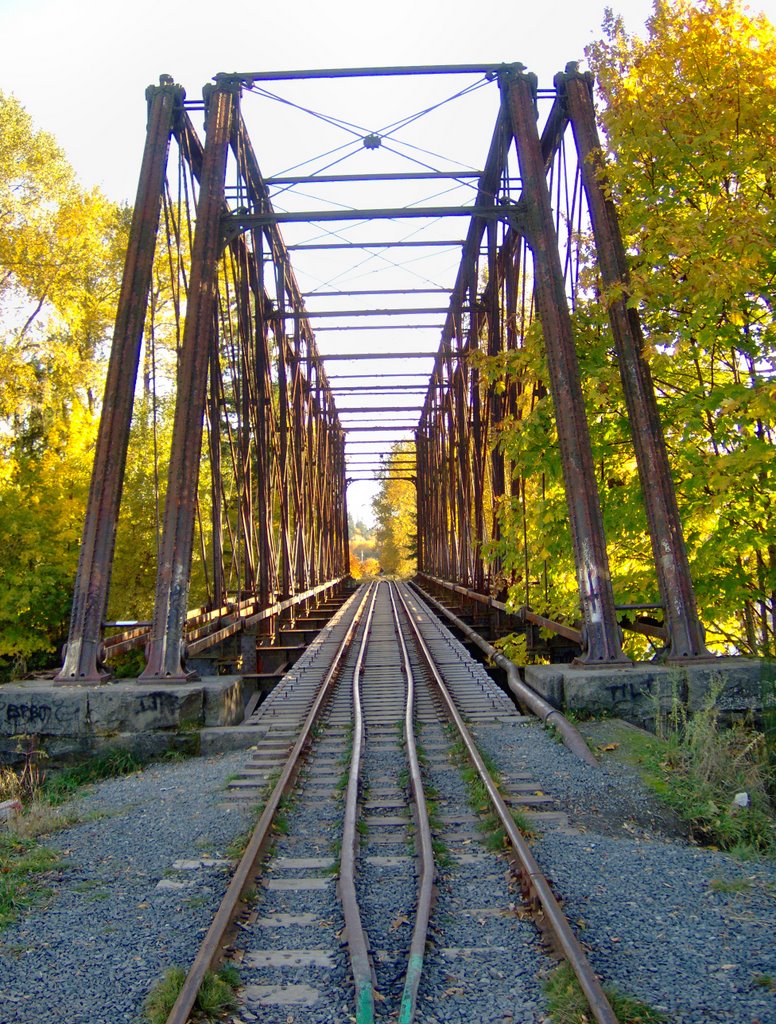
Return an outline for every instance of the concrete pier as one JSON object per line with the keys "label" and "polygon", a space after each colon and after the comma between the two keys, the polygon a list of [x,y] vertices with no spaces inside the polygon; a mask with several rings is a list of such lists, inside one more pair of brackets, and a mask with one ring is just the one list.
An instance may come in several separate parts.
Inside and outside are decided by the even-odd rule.
{"label": "concrete pier", "polygon": [[640,663],[624,667],[580,667],[562,664],[525,666],[525,681],[556,707],[563,710],[591,716],[612,715],[653,731],[657,718],[668,714],[677,700],[690,714],[703,706],[712,691],[719,690],[716,705],[724,719],[730,720],[759,711],[774,700],[774,682],[767,663],[758,659],[722,657],[714,660],[675,665]]}

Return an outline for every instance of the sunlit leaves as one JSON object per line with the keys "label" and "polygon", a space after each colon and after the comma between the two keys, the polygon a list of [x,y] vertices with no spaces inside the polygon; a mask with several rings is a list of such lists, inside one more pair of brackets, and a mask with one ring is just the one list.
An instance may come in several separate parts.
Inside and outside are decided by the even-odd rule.
{"label": "sunlit leaves", "polygon": [[[773,149],[776,138],[776,32],[764,18],[750,16],[737,0],[658,0],[645,39],[627,36],[617,18],[608,18],[604,38],[587,52],[604,102],[602,119],[609,146],[609,174],[632,261],[634,294],[640,306],[702,610],[714,642],[744,650],[773,651],[773,622],[768,623],[775,585],[773,513],[776,338],[772,299],[776,260],[776,201],[773,188]],[[745,629],[746,609],[755,599],[764,612],[754,633]]]}
{"label": "sunlit leaves", "polygon": [[51,653],[64,637],[92,462],[99,399],[120,277],[128,215],[95,190],[84,191],[52,137],[36,130],[17,100],[0,94],[0,413],[0,635],[0,672],[7,672],[13,658],[30,664]]}
{"label": "sunlit leaves", "polygon": [[[617,17],[608,14],[602,40],[589,48],[588,57],[596,79],[608,156],[608,186],[618,208],[632,271],[632,303],[640,312],[703,619],[715,648],[773,654],[776,649],[776,532],[774,518],[774,431],[776,427],[776,324],[772,302],[776,275],[776,200],[772,157],[776,140],[776,32],[764,18],[750,16],[737,0],[657,0],[644,37],[627,35]],[[515,468],[511,495],[501,504],[502,540],[492,551],[500,555],[512,581],[512,600],[572,618],[579,617],[552,403],[536,387],[548,378],[535,324],[519,352],[491,367],[491,381],[506,371],[516,390],[515,414],[506,424],[499,442]],[[591,252],[585,243],[588,261],[579,274],[583,289],[574,314],[574,325],[616,600],[645,603],[659,597],[623,394],[604,306]]]}
{"label": "sunlit leaves", "polygon": [[376,533],[380,554],[380,564],[385,572],[406,576],[414,574],[416,566],[416,491],[414,483],[406,477],[414,473],[411,462],[415,452],[414,442],[399,442],[393,446],[391,454],[386,461],[386,468],[381,473],[380,489],[372,504],[376,522]]}

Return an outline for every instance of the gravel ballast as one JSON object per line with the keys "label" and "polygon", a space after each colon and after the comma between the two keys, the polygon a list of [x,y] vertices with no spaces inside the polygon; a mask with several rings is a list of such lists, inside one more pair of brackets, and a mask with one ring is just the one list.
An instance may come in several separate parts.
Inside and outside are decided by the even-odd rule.
{"label": "gravel ballast", "polygon": [[606,982],[662,1011],[673,1024],[774,1024],[776,1017],[776,865],[771,861],[741,862],[721,852],[702,849],[676,837],[675,825],[629,767],[607,762],[596,768],[583,765],[536,723],[476,729],[479,744],[502,770],[529,770],[569,816],[569,831],[548,831],[533,844],[536,858],[563,901],[564,909],[589,951],[590,961]]}
{"label": "gravel ballast", "polygon": [[[533,842],[535,852],[604,981],[664,1012],[673,1024],[773,1024],[776,1020],[776,944],[776,865],[770,862],[740,863],[725,855],[690,845],[629,768],[609,762],[596,769],[582,764],[538,725],[518,720],[477,724],[476,740],[504,773],[527,772],[568,816],[569,828],[547,831]],[[65,864],[52,880],[49,900],[0,934],[0,1022],[6,1024],[108,1024],[139,1021],[147,991],[171,964],[189,964],[227,885],[226,848],[252,821],[250,806],[226,800],[225,783],[251,755],[241,752],[212,758],[160,765],[91,787],[78,800],[83,816],[101,815],[47,839]],[[432,921],[430,969],[421,986],[422,1024],[469,1024],[468,996],[486,979],[494,996],[478,1007],[488,1021],[541,1023],[546,1012],[531,960],[538,952],[535,934],[523,936],[526,959],[517,967],[515,953],[506,951],[530,925],[509,909],[505,860],[492,858],[484,879],[451,839],[452,866],[439,872],[439,896]],[[441,816],[458,805],[464,788],[456,771],[433,752],[440,739],[430,727],[423,730],[430,757],[428,772],[437,789]],[[263,912],[305,912],[304,897],[280,892],[264,903]],[[351,1002],[351,983],[337,971],[328,978],[343,995],[336,1012],[347,1021]],[[335,935],[341,927],[331,880],[321,916]],[[494,947],[483,961],[456,956],[454,949],[482,945],[486,941]],[[293,854],[327,856],[329,849],[296,843]],[[290,929],[286,942],[304,944],[303,932]],[[381,763],[373,766],[383,779],[393,769]],[[303,797],[292,815],[310,813]],[[529,975],[529,988],[515,986],[521,973]]]}
{"label": "gravel ballast", "polygon": [[[229,881],[227,868],[222,864],[228,844],[250,825],[250,810],[224,803],[224,786],[230,774],[246,759],[244,751],[212,758],[152,766],[139,773],[94,785],[77,801],[83,816],[101,815],[57,834],[46,841],[64,860],[63,870],[49,883],[52,891],[44,906],[28,913],[0,934],[0,1019],[3,1024],[106,1024],[139,1020],[146,993],[170,965],[190,962]],[[206,865],[176,870],[175,861],[198,861]]]}

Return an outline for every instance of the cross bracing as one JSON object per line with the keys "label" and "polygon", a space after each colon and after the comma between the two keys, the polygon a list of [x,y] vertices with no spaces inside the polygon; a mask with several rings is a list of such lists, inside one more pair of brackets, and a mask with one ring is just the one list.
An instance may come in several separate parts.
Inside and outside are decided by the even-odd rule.
{"label": "cross bracing", "polygon": [[[219,74],[194,103],[168,77],[148,90],[148,131],[116,328],[78,574],[70,635],[61,682],[103,678],[105,615],[139,361],[163,318],[153,303],[161,292],[170,297],[166,328],[175,338],[174,366],[167,373],[175,414],[163,515],[160,519],[153,621],[112,644],[147,643],[146,678],[187,679],[186,656],[319,592],[348,572],[346,493],[349,483],[369,475],[398,442],[410,442],[415,454],[401,471],[417,481],[419,570],[483,592],[499,590],[499,565],[484,552],[499,532],[498,502],[521,497],[522,476],[499,449],[499,432],[526,387],[549,389],[553,398],[580,596],[582,661],[613,664],[623,660],[570,314],[579,292],[580,238],[592,233],[607,299],[642,481],[669,653],[678,659],[705,655],[670,473],[636,312],[627,304],[627,270],[615,212],[603,182],[590,79],[571,65],[545,90],[519,64]],[[480,370],[480,356],[517,352],[535,323],[542,328],[549,380],[526,382],[507,372],[494,383]],[[199,558],[202,589],[192,610],[192,560]],[[194,125],[205,116],[204,140]],[[342,114],[357,96],[356,114]]]}

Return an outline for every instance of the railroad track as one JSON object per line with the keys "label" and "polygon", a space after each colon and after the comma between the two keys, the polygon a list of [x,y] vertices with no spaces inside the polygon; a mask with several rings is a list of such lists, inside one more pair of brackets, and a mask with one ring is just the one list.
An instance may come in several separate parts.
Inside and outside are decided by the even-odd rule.
{"label": "railroad track", "polygon": [[[515,805],[530,814],[547,814],[548,797],[525,775],[496,782],[490,775],[467,725],[522,718],[510,700],[471,665],[416,594],[402,584],[377,583],[360,589],[321,634],[287,680],[260,708],[253,721],[263,738],[258,750],[230,787],[230,798],[260,802],[264,809],[167,1023],[186,1024],[206,972],[226,959],[240,966],[239,1020],[301,1024],[375,1021],[422,1022],[533,1019],[515,1007],[536,1007],[541,1000],[537,976],[547,968],[547,945],[570,962],[599,1024],[617,1021],[583,952],[514,820]],[[480,827],[485,801],[511,864],[489,850]],[[472,810],[458,769],[465,763],[478,806]]]}

